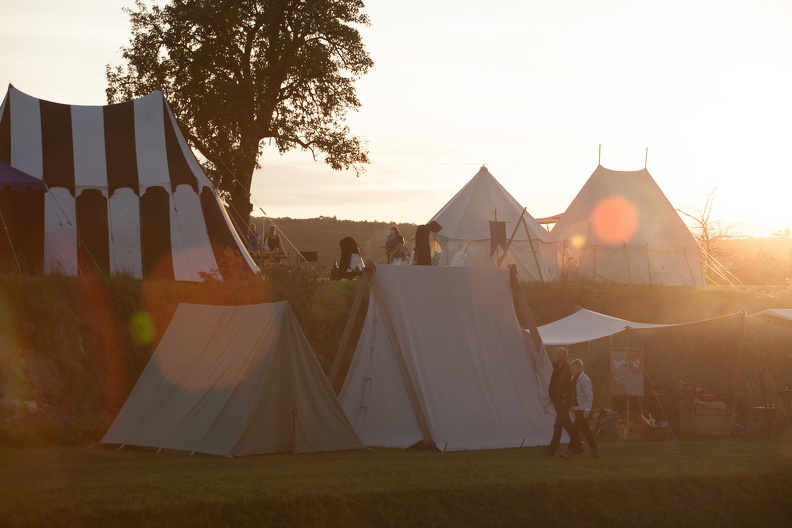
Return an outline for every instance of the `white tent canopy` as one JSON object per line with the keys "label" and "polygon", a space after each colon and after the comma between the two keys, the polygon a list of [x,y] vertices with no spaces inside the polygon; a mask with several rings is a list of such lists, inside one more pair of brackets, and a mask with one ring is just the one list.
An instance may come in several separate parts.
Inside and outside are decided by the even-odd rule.
{"label": "white tent canopy", "polygon": [[704,286],[704,276],[698,244],[674,208],[646,169],[635,171],[614,171],[598,166],[550,232],[558,247],[558,265],[566,272],[578,273],[585,277],[616,283]]}
{"label": "white tent canopy", "polygon": [[552,368],[545,354],[537,352],[532,342],[520,329],[513,306],[509,270],[489,268],[411,266],[379,266],[373,271],[371,295],[364,325],[340,395],[341,404],[364,443],[375,446],[407,448],[421,442],[434,444],[440,450],[468,450],[543,445],[552,429],[553,417],[550,413],[547,386]]}
{"label": "white tent canopy", "polygon": [[83,106],[62,104],[36,99],[10,86],[0,109],[0,160],[44,182],[47,188],[43,209],[28,211],[26,221],[40,231],[41,251],[31,251],[39,260],[37,268],[69,275],[126,273],[139,278],[161,278],[189,281],[203,281],[203,274],[223,274],[231,269],[225,265],[228,250],[240,256],[252,273],[259,271],[231,224],[224,205],[190,149],[162,93],[158,91],[134,100],[106,106]]}
{"label": "white tent canopy", "polygon": [[785,320],[788,321],[792,321],[792,309],[769,309],[750,315],[753,317],[770,320],[775,319]]}
{"label": "white tent canopy", "polygon": [[499,247],[494,255],[491,250],[490,220],[506,222],[506,234],[508,238],[515,234],[501,267],[514,263],[521,281],[546,281],[554,279],[555,253],[553,242],[548,232],[539,225],[536,221],[491,174],[486,167],[481,167],[477,174],[429,221],[440,225],[441,229],[433,235],[443,252],[438,265],[445,266],[454,265],[458,253],[465,253],[464,266],[498,267],[498,259],[505,251]]}
{"label": "white tent canopy", "polygon": [[[739,312],[709,319],[682,323],[641,323],[609,316],[588,310],[582,309],[573,314],[549,324],[537,327],[544,345],[570,345],[587,342],[606,337],[628,330],[646,337],[675,333],[704,336],[720,342],[732,343],[739,339],[792,339],[792,329],[769,323],[766,316],[792,320],[792,310],[766,310],[750,316]],[[529,331],[525,329],[526,335],[530,335]]]}
{"label": "white tent canopy", "polygon": [[130,445],[232,456],[280,452],[307,452],[355,449],[364,447],[349,423],[287,302],[243,306],[213,306],[180,304],[160,343],[133,390],[101,443]]}
{"label": "white tent canopy", "polygon": [[606,315],[585,309],[581,309],[573,314],[552,323],[540,326],[538,330],[544,345],[569,345],[591,341],[612,335],[628,329],[656,328],[671,325],[661,324],[639,323]]}

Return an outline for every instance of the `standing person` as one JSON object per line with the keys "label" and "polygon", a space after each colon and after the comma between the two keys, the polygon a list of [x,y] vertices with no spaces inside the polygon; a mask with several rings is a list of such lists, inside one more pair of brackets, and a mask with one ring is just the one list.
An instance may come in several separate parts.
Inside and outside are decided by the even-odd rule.
{"label": "standing person", "polygon": [[260,238],[255,223],[251,222],[249,225],[249,229],[248,236],[249,244],[251,251],[255,252],[259,252],[259,246]]}
{"label": "standing person", "polygon": [[[571,362],[570,367],[572,378],[572,382],[575,388],[575,400],[573,407],[575,417],[572,429],[572,433],[577,439],[582,434],[590,448],[589,458],[599,458],[598,448],[593,434],[588,425],[588,421],[593,403],[593,387],[590,379],[583,370],[583,363],[581,359],[576,359]],[[583,452],[582,443],[577,449],[572,445],[560,456],[567,458]]]}
{"label": "standing person", "polygon": [[385,247],[387,259],[387,263],[390,264],[394,257],[394,253],[399,246],[405,244],[405,239],[401,234],[397,226],[391,226],[389,235],[386,240]]}
{"label": "standing person", "polygon": [[426,225],[419,225],[416,229],[413,256],[414,264],[419,265],[431,265],[432,261],[430,241],[430,228]]}
{"label": "standing person", "polygon": [[563,429],[566,429],[569,436],[569,448],[577,451],[582,450],[580,439],[572,434],[572,421],[569,414],[574,400],[573,392],[575,388],[572,384],[570,367],[567,361],[568,355],[567,348],[559,347],[555,352],[555,360],[553,364],[553,371],[549,385],[549,396],[556,412],[556,416],[553,428],[553,434],[550,445],[540,450],[543,456],[552,457],[559,446]]}

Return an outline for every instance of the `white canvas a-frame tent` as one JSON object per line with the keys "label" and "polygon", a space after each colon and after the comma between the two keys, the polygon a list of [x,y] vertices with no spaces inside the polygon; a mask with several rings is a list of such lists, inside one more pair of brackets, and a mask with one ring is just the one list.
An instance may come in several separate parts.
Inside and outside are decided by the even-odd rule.
{"label": "white canvas a-frame tent", "polygon": [[550,232],[558,247],[558,265],[563,272],[575,272],[584,277],[600,281],[627,284],[682,285],[704,287],[704,276],[699,247],[695,239],[665,195],[646,169],[635,171],[613,171],[599,165]]}
{"label": "white canvas a-frame tent", "polygon": [[[450,266],[460,262],[459,254],[464,254],[464,266],[499,267],[514,265],[521,281],[548,281],[554,279],[555,259],[555,246],[549,234],[492,175],[483,165],[478,172],[427,224],[437,223],[441,228],[432,234],[442,251],[438,266]],[[490,221],[505,222],[507,239],[510,243],[507,248],[499,247],[492,251]]]}
{"label": "white canvas a-frame tent", "polygon": [[[344,410],[364,443],[371,446],[407,448],[417,444],[432,445],[443,451],[486,449],[543,445],[551,432],[554,418],[547,393],[552,367],[539,341],[525,335],[519,325],[512,298],[513,286],[520,287],[512,270],[495,268],[409,266],[380,266],[369,272],[371,285],[369,306],[362,331],[339,397]],[[520,309],[524,318],[530,315],[520,289]]]}
{"label": "white canvas a-frame tent", "polygon": [[138,278],[202,281],[205,273],[222,276],[230,272],[229,253],[237,256],[251,275],[258,270],[232,225],[223,203],[189,147],[161,91],[134,100],[105,106],[68,105],[37,99],[10,86],[0,108],[0,161],[43,181],[46,186],[43,207],[29,208],[24,216],[17,215],[16,221],[28,225],[37,246],[27,249],[28,268],[71,275],[126,273]]}
{"label": "white canvas a-frame tent", "polygon": [[288,303],[287,302],[242,306],[215,306],[180,304],[170,324],[148,364],[101,443],[127,445],[230,456],[285,452],[311,452],[356,449],[364,447],[348,421]]}

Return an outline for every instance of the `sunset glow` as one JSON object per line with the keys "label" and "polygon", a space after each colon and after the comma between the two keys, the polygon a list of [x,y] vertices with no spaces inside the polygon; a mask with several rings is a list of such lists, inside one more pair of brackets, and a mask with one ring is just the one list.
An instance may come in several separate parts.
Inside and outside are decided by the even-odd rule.
{"label": "sunset glow", "polygon": [[[373,25],[360,31],[376,67],[357,83],[362,108],[349,117],[350,130],[368,142],[372,162],[363,176],[335,172],[303,151],[281,156],[267,145],[252,186],[253,215],[298,218],[332,216],[342,219],[425,223],[484,165],[535,218],[561,214],[599,164],[614,170],[639,170],[646,166],[675,209],[702,207],[711,189],[718,189],[711,218],[733,227],[732,234],[765,237],[792,225],[787,201],[792,192],[786,153],[792,138],[792,3],[761,0],[634,2],[568,2],[561,4],[497,0],[487,3],[405,0],[401,2],[368,2],[365,9]],[[32,96],[62,103],[104,105],[105,64],[121,65],[120,47],[127,43],[131,27],[121,7],[135,7],[132,0],[58,2],[10,0],[0,5],[0,85],[11,83]]]}

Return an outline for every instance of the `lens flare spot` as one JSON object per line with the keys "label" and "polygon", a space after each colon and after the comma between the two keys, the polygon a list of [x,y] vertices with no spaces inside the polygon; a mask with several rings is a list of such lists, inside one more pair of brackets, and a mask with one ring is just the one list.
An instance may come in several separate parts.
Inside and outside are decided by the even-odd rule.
{"label": "lens flare spot", "polygon": [[572,247],[577,249],[582,248],[585,244],[586,240],[585,236],[581,234],[576,234],[578,235],[575,235],[570,239],[570,243]]}
{"label": "lens flare spot", "polygon": [[622,244],[630,240],[637,231],[639,219],[637,208],[626,198],[619,196],[612,196],[599,201],[592,212],[591,219],[591,226],[594,234],[602,243],[614,245]]}
{"label": "lens flare spot", "polygon": [[154,336],[154,330],[153,325],[147,313],[143,312],[137,312],[131,319],[129,325],[129,331],[134,340],[139,344],[148,345],[152,343]]}

